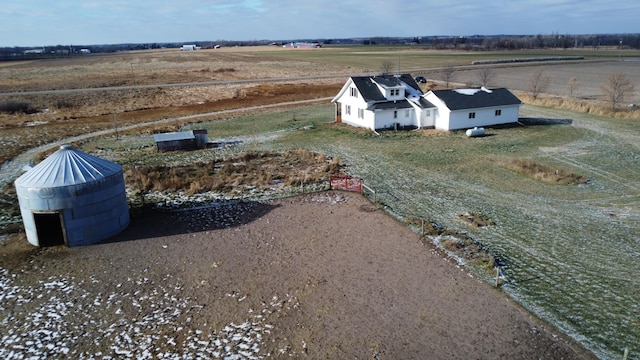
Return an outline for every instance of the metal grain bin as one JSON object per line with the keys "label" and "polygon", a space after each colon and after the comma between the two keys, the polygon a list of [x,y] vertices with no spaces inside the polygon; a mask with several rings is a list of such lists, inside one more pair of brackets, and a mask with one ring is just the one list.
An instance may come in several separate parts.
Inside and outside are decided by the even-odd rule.
{"label": "metal grain bin", "polygon": [[130,222],[122,166],[77,150],[68,145],[62,145],[60,149],[15,180],[15,185],[28,242],[36,246],[48,246],[61,245],[74,246],[94,244],[113,236],[125,229]]}

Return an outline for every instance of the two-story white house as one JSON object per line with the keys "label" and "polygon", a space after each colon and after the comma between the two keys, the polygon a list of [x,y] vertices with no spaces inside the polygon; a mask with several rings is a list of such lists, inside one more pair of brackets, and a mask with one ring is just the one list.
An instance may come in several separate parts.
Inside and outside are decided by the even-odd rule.
{"label": "two-story white house", "polygon": [[336,121],[373,130],[408,128],[433,128],[445,130],[455,130],[517,122],[520,107],[523,103],[509,91],[503,88],[489,90],[484,88],[476,89],[434,90],[424,94],[410,74],[397,75],[363,76],[349,78],[341,90],[331,101],[336,104]]}
{"label": "two-story white house", "polygon": [[404,74],[399,76],[387,75],[350,77],[336,97],[332,100],[336,105],[336,121],[373,130],[412,127],[421,127],[423,114],[422,109],[435,107],[431,104],[427,103],[419,86],[409,74]]}

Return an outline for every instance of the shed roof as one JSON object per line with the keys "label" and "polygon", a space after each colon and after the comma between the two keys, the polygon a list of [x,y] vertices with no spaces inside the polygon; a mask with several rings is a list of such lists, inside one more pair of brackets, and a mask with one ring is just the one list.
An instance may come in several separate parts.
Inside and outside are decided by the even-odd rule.
{"label": "shed roof", "polygon": [[432,93],[442,100],[449,109],[453,111],[457,110],[470,109],[511,105],[519,105],[523,103],[515,95],[505,88],[499,88],[490,90],[483,87],[478,89],[466,89],[444,90],[432,90]]}
{"label": "shed roof", "polygon": [[121,172],[123,168],[119,165],[109,161],[83,152],[73,148],[69,145],[62,145],[60,149],[32,168],[18,178],[15,182],[16,187],[35,188],[45,188],[60,187],[96,181]]}
{"label": "shed roof", "polygon": [[168,141],[191,140],[195,139],[194,131],[190,130],[191,131],[174,132],[154,134],[154,139],[155,143]]}

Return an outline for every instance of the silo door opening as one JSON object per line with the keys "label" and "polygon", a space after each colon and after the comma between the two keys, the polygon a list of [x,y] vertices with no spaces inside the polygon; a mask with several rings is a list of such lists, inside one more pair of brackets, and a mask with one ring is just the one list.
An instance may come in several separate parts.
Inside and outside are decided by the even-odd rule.
{"label": "silo door opening", "polygon": [[50,212],[46,213],[33,213],[39,246],[44,247],[63,245],[65,244],[64,235],[62,225],[62,215],[58,212]]}

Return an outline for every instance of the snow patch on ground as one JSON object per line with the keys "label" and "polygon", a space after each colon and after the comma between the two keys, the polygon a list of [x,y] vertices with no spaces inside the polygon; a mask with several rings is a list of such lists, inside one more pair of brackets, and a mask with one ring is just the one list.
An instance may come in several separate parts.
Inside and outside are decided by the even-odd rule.
{"label": "snow patch on ground", "polygon": [[[221,329],[199,328],[191,321],[205,305],[181,296],[181,287],[165,280],[160,284],[153,284],[145,277],[128,278],[127,282],[135,287],[152,287],[152,292],[145,291],[102,293],[92,293],[86,290],[83,282],[73,277],[57,276],[45,279],[32,286],[18,286],[20,275],[12,274],[7,270],[0,267],[0,359],[48,358],[106,358],[167,359],[189,358],[262,359],[271,356],[262,350],[262,345],[274,328],[270,320],[279,313],[300,307],[297,298],[289,296],[282,298],[274,295],[270,302],[263,302],[260,309],[251,309],[245,318],[230,322]],[[248,297],[234,292],[226,295],[242,302]],[[76,305],[75,298],[91,299],[88,306]],[[77,350],[92,348],[99,349],[94,352]],[[123,284],[118,284],[117,289],[124,288]],[[91,283],[101,282],[92,278]]]}

